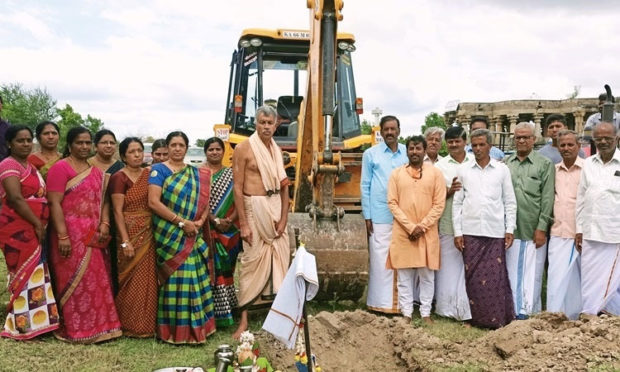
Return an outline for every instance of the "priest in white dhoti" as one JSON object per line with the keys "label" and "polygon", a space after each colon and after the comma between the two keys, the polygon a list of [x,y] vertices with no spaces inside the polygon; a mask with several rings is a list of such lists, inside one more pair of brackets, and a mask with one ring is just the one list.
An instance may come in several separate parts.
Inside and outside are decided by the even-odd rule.
{"label": "priest in white dhoti", "polygon": [[369,270],[367,302],[368,309],[375,311],[392,314],[399,314],[396,271],[385,267],[392,235],[393,216],[388,207],[387,200],[387,185],[392,170],[408,162],[405,146],[398,143],[400,128],[399,120],[393,116],[384,116],[380,121],[382,142],[366,150],[363,155],[361,181],[360,185],[361,189],[362,212],[365,219],[369,243]]}
{"label": "priest in white dhoti", "polygon": [[463,253],[454,246],[454,233],[452,215],[453,195],[463,187],[457,176],[457,170],[459,166],[473,159],[473,154],[468,154],[465,150],[467,135],[464,128],[457,126],[448,129],[444,135],[449,153],[446,157],[440,159],[435,165],[443,174],[447,188],[445,208],[439,221],[440,255],[441,267],[435,274],[435,313],[441,316],[447,317],[462,321],[471,319],[470,305],[466,289]]}
{"label": "priest in white dhoti", "polygon": [[572,319],[576,319],[581,311],[580,255],[575,246],[575,206],[580,177],[584,162],[582,158],[578,156],[580,148],[577,132],[565,130],[558,132],[557,145],[562,161],[555,165],[555,188],[554,211],[554,222],[551,228],[548,250],[547,299],[547,312],[562,312]]}
{"label": "priest in white dhoti", "polygon": [[603,311],[620,316],[620,151],[617,147],[620,138],[620,134],[611,123],[603,122],[594,127],[593,139],[597,149],[597,154],[586,159],[581,175],[576,204],[576,246],[581,249],[581,290],[583,306],[582,313],[596,315]]}

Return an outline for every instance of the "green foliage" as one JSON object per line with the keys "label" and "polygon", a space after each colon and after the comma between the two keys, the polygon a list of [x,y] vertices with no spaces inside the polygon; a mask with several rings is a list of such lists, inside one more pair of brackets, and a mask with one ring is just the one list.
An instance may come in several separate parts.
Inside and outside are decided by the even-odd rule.
{"label": "green foliage", "polygon": [[45,89],[37,88],[28,90],[18,83],[0,85],[0,94],[4,101],[2,113],[3,118],[14,124],[23,124],[29,126],[33,131],[38,123],[49,120],[56,121],[60,129],[60,139],[58,148],[61,152],[64,147],[67,132],[72,128],[78,126],[83,126],[89,129],[93,134],[104,128],[104,124],[102,120],[87,114],[84,119],[80,113],[75,111],[71,105],[67,104],[62,109],[56,106],[57,102]]}
{"label": "green foliage", "polygon": [[372,132],[372,126],[373,126],[368,120],[364,119],[361,124],[361,133],[364,134],[371,134]]}
{"label": "green foliage", "polygon": [[3,99],[3,103],[2,117],[12,123],[26,125],[34,130],[37,124],[43,121],[52,120],[56,117],[56,102],[46,89],[37,88],[30,90],[25,90],[21,84],[13,83],[14,84],[0,85],[0,94]]}
{"label": "green foliage", "polygon": [[197,139],[195,142],[195,146],[201,148],[203,148],[206,141],[205,139]]}
{"label": "green foliage", "polygon": [[[448,128],[443,117],[435,112],[430,112],[425,118],[425,122],[421,129],[423,134],[428,128],[433,127],[439,127],[445,130]],[[442,141],[442,146],[438,153],[442,156],[446,156],[448,154],[448,150],[445,141]]]}
{"label": "green foliage", "polygon": [[143,137],[142,140],[145,143],[151,143],[155,142],[156,139],[152,136],[148,135],[150,136]]}
{"label": "green foliage", "polygon": [[90,133],[95,133],[103,128],[103,121],[88,114],[85,120],[80,113],[74,111],[73,107],[67,103],[64,108],[57,109],[57,113],[60,119],[57,123],[60,128],[60,134],[59,149],[63,149],[65,145],[66,135],[70,129],[79,126],[83,126],[89,129]]}

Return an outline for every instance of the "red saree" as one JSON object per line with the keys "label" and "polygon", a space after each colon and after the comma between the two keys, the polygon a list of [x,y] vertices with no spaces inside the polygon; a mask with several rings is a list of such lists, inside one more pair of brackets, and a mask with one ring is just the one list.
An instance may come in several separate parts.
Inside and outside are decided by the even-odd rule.
{"label": "red saree", "polygon": [[103,249],[91,247],[87,245],[97,228],[99,223],[104,192],[104,173],[95,167],[91,167],[80,174],[73,176],[74,172],[65,161],[60,161],[51,168],[48,174],[50,191],[56,191],[64,183],[64,197],[61,203],[68,235],[71,243],[71,253],[69,257],[62,257],[59,251],[57,234],[52,232],[50,242],[50,259],[53,267],[55,287],[58,292],[60,312],[62,317],[61,327],[54,335],[61,340],[82,343],[94,343],[118,337],[122,334],[119,320],[114,303],[110,279],[106,265],[107,252]]}
{"label": "red saree", "polygon": [[[10,293],[10,297],[7,309],[7,318],[0,336],[16,339],[29,339],[41,334],[57,329],[59,320],[56,303],[51,286],[49,272],[46,263],[42,261],[41,253],[42,249],[32,225],[22,217],[6,203],[6,196],[0,186],[0,194],[3,206],[0,210],[0,248],[4,254],[9,274],[8,288]],[[11,176],[17,176],[21,184],[21,192],[27,203],[35,215],[46,226],[49,216],[49,211],[45,197],[45,184],[36,169],[29,165],[25,168],[12,158],[7,158],[0,165],[0,183],[4,179]]]}

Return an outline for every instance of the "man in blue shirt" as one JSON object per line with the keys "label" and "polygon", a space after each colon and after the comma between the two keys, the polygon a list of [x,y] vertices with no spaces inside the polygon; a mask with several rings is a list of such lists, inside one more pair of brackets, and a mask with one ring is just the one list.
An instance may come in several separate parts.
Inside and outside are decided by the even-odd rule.
{"label": "man in blue shirt", "polygon": [[[484,117],[473,117],[470,126],[470,133],[477,129],[488,129],[488,120]],[[504,152],[498,148],[493,145],[490,150],[490,157],[498,161],[502,161],[505,156]],[[467,153],[473,153],[471,144],[468,144],[465,149]]]}
{"label": "man in blue shirt", "polygon": [[398,303],[396,270],[385,269],[392,233],[392,227],[393,217],[387,205],[387,184],[392,170],[408,162],[407,152],[404,145],[398,143],[400,131],[400,121],[394,116],[384,116],[380,121],[382,142],[365,151],[363,155],[361,182],[361,191],[362,211],[366,224],[369,241],[369,252],[370,260],[367,305],[370,310],[394,314],[399,313]]}

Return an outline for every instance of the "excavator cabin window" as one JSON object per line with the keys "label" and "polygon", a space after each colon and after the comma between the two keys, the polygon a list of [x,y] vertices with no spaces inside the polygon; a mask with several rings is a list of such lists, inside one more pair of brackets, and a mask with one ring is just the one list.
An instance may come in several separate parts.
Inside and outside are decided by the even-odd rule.
{"label": "excavator cabin window", "polygon": [[[293,147],[296,143],[298,116],[300,112],[304,94],[306,94],[308,45],[298,42],[285,44],[265,41],[260,47],[240,48],[233,55],[231,69],[226,121],[232,128],[233,133],[249,136],[255,131],[255,110],[263,104],[275,104],[279,125],[274,138],[282,145],[288,144]],[[335,101],[337,106],[333,130],[334,141],[341,141],[361,134],[360,120],[355,110],[355,101],[356,97],[350,51],[339,51]],[[234,110],[234,96],[242,96],[242,108]]]}

